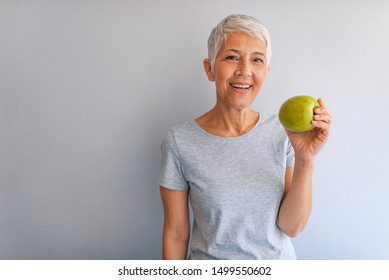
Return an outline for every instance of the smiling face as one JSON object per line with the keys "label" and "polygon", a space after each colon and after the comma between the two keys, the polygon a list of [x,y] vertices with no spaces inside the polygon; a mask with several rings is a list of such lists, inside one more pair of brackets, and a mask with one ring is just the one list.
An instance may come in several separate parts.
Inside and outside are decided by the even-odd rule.
{"label": "smiling face", "polygon": [[234,109],[240,111],[248,108],[255,99],[260,89],[269,70],[266,58],[266,43],[259,39],[250,36],[244,33],[233,33],[229,35],[216,56],[213,68],[209,59],[204,59],[204,66],[209,80],[215,82],[217,94],[217,105],[222,105],[230,109]]}

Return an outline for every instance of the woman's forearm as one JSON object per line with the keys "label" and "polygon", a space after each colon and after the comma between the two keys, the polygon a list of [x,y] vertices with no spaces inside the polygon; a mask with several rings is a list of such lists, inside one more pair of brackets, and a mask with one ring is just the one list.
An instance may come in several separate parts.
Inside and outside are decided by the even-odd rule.
{"label": "woman's forearm", "polygon": [[288,192],[285,194],[280,206],[277,220],[277,224],[289,237],[294,237],[302,231],[307,223],[312,209],[312,180],[314,168],[314,160],[303,160],[296,157],[292,180]]}
{"label": "woman's forearm", "polygon": [[162,187],[160,188],[161,196],[164,208],[164,220],[162,242],[162,259],[186,259],[188,243],[190,234],[190,225],[188,203],[188,191],[180,191],[172,190]]}
{"label": "woman's forearm", "polygon": [[165,260],[185,260],[187,256],[187,252],[189,237],[189,231],[182,236],[173,236],[176,234],[169,233],[169,230],[164,229],[163,235],[162,254],[162,258]]}

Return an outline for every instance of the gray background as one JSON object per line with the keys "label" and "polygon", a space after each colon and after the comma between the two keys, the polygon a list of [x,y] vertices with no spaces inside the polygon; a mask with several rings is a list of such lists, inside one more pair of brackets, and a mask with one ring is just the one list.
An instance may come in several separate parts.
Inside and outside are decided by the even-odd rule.
{"label": "gray background", "polygon": [[160,144],[169,127],[200,115],[211,108],[215,101],[214,85],[207,80],[202,67],[202,59],[207,55],[206,41],[211,30],[223,17],[231,13],[245,13],[257,17],[269,28],[273,44],[273,58],[269,75],[261,92],[253,107],[257,110],[276,112],[285,99],[298,93],[324,98],[334,118],[331,140],[318,157],[314,179],[314,205],[310,223],[304,232],[293,240],[300,259],[389,259],[389,178],[388,148],[389,124],[388,110],[389,20],[389,2],[384,0],[284,1],[183,1],[179,0],[159,1],[142,0],[86,1],[0,0],[0,259],[159,259],[161,255],[162,208],[157,184],[160,156]]}

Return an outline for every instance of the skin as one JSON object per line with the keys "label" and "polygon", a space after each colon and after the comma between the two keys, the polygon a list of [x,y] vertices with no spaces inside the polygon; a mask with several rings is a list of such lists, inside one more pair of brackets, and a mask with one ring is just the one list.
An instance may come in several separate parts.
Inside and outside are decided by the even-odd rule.
{"label": "skin", "polygon": [[[266,44],[261,40],[249,36],[243,33],[234,33],[229,36],[220,49],[213,66],[208,58],[203,61],[205,71],[209,80],[215,83],[216,89],[216,105],[208,112],[197,119],[197,123],[209,133],[224,137],[234,137],[242,135],[252,129],[259,120],[259,114],[250,108],[258,93],[269,71],[266,58]],[[315,127],[312,131],[301,133],[286,131],[295,151],[295,163],[294,168],[288,168],[285,172],[285,188],[276,223],[287,236],[294,237],[302,231],[308,222],[312,206],[312,180],[315,157],[325,144],[329,136],[331,120],[331,116],[323,101],[319,98],[318,102],[320,106],[314,110],[315,116],[312,123]],[[163,259],[186,259],[187,249],[190,234],[188,200],[188,192],[171,190],[161,186],[161,196],[164,209],[163,248]],[[246,86],[247,88],[237,88],[237,85]]]}
{"label": "skin", "polygon": [[[252,38],[244,33],[234,33],[229,36],[226,41],[221,47],[215,59],[214,66],[208,58],[203,61],[205,71],[209,80],[215,83],[217,100],[214,108],[204,115],[197,119],[197,123],[208,132],[219,136],[232,137],[241,135],[253,128],[257,122],[259,117],[257,112],[252,111],[250,106],[257,96],[260,89],[269,71],[266,58],[266,44],[261,40]],[[240,89],[233,86],[238,84],[240,85],[251,86],[247,89]]]}

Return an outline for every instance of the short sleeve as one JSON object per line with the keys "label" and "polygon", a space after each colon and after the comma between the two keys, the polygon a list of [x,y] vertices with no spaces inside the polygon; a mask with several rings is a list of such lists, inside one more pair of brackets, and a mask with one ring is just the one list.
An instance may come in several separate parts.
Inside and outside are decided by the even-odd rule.
{"label": "short sleeve", "polygon": [[188,190],[189,187],[187,182],[182,171],[182,167],[181,163],[178,149],[177,144],[174,137],[173,131],[170,131],[162,143],[161,148],[162,156],[161,160],[160,173],[158,182],[160,186],[175,190]]}
{"label": "short sleeve", "polygon": [[286,168],[289,168],[294,167],[295,153],[290,141],[288,140],[286,155]]}

